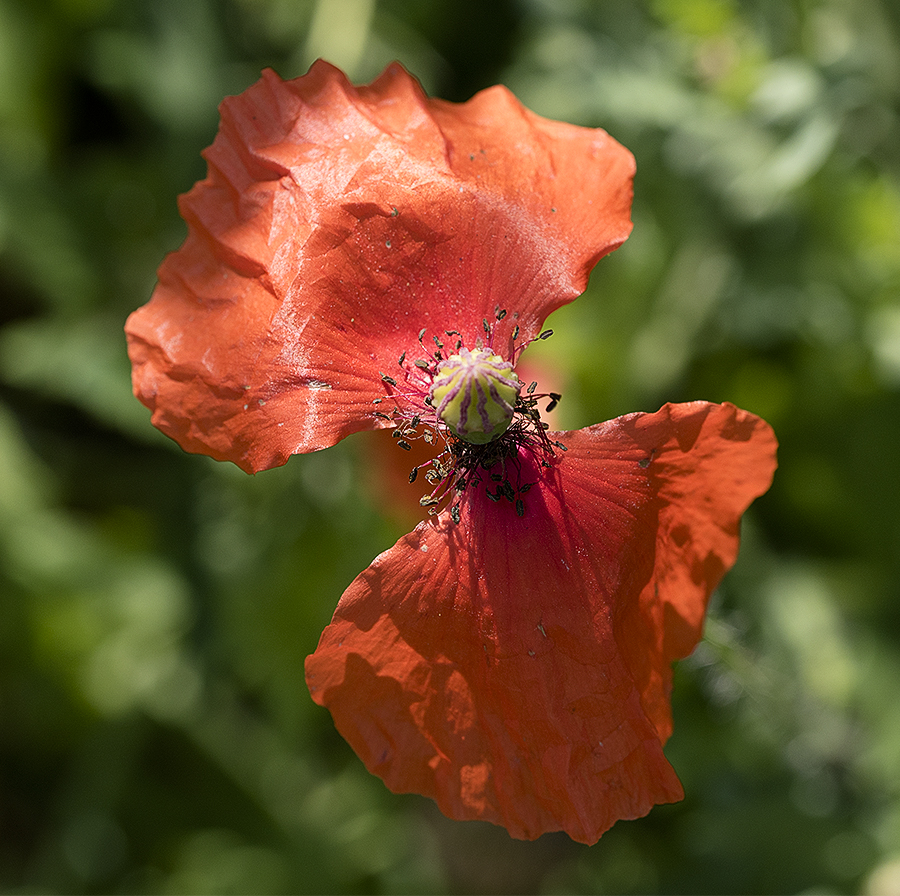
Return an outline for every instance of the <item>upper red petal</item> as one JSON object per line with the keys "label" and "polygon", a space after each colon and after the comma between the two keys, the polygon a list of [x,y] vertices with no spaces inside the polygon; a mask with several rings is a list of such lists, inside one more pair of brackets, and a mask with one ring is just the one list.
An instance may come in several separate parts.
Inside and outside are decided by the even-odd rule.
{"label": "upper red petal", "polygon": [[655,804],[681,798],[681,786],[661,750],[670,728],[668,697],[672,660],[689,652],[699,636],[706,600],[737,553],[739,517],[752,500],[768,488],[774,469],[775,439],[765,422],[732,406],[697,403],[665,407],[656,414],[635,414],[577,432],[556,434],[568,449],[549,470],[522,454],[522,482],[533,481],[523,519],[511,503],[486,501],[483,489],[467,492],[461,522],[455,526],[446,515],[417,529],[375,560],[347,589],[315,653],[307,659],[307,677],[313,699],[331,709],[336,725],[370,769],[396,791],[414,791],[433,797],[451,818],[492,820],[522,839],[561,829],[577,840],[591,844],[618,819],[640,817]]}
{"label": "upper red petal", "polygon": [[428,328],[427,339],[454,328],[471,344],[498,306],[509,312],[496,333],[495,345],[508,356],[512,329],[518,324],[522,340],[535,336],[548,313],[579,294],[596,259],[619,245],[630,232],[632,155],[603,132],[548,121],[526,110],[503,87],[490,88],[460,106],[427,98],[411,75],[395,64],[369,87],[354,88],[338,70],[320,61],[303,77],[285,83],[270,70],[244,94],[223,101],[220,131],[206,154],[209,175],[180,200],[189,231],[185,244],[163,262],[153,298],[126,323],[136,395],[153,410],[153,422],[188,450],[206,453],[255,471],[284,463],[290,454],[326,447],[351,432],[379,425],[371,413],[373,399],[383,394],[378,374],[394,372],[399,354],[416,351],[419,330]]}

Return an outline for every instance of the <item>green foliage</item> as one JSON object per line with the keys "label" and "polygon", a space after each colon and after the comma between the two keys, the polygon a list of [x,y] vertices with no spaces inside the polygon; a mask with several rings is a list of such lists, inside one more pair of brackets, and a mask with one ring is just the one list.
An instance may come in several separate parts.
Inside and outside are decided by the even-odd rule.
{"label": "green foliage", "polygon": [[[523,0],[495,4],[409,0],[57,0],[0,2],[0,889],[47,892],[896,892],[900,875],[900,513],[900,187],[900,19],[891,1]],[[407,527],[373,488],[372,442],[354,440],[256,477],[181,451],[155,432],[131,393],[121,323],[150,294],[158,261],[184,238],[174,199],[205,172],[199,153],[214,137],[218,101],[252,83],[265,65],[295,77],[320,53],[364,81],[398,57],[435,93],[454,100],[501,80],[539,113],[609,130],[638,157],[633,237],[596,271],[587,296],[554,315],[555,337],[528,350],[565,394],[553,425],[572,428],[672,400],[730,400],[769,419],[782,441],[777,483],[747,516],[741,559],[715,598],[705,641],[675,678],[676,730],[666,751],[686,785],[686,801],[616,827],[591,849],[554,835],[526,845],[487,825],[449,823],[424,799],[392,796],[362,767],[306,693],[301,669],[344,586]]]}

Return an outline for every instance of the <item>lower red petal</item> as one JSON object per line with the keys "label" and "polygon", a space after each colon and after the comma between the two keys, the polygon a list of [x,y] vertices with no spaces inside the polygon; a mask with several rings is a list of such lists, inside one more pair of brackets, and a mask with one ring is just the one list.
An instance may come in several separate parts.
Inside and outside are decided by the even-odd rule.
{"label": "lower red petal", "polygon": [[338,728],[368,766],[395,791],[428,794],[451,818],[488,820],[505,826],[513,836],[529,839],[561,829],[577,840],[591,844],[618,819],[641,817],[655,804],[681,799],[681,786],[661,750],[671,728],[668,700],[672,660],[689,652],[697,641],[708,596],[737,555],[739,515],[769,485],[774,468],[775,439],[765,422],[733,407],[698,403],[665,407],[655,415],[635,414],[577,432],[556,434],[568,448],[549,469],[522,453],[518,471],[510,469],[514,486],[532,482],[523,519],[510,501],[487,501],[483,487],[466,492],[461,522],[455,526],[446,514],[419,527],[374,561],[348,588],[306,669],[312,698],[329,708]]}

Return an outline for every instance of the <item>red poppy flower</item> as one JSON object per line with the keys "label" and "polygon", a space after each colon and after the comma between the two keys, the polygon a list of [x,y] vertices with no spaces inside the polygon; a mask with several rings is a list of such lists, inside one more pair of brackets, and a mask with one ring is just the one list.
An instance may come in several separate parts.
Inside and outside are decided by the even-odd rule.
{"label": "red poppy flower", "polygon": [[617,819],[643,816],[654,804],[681,798],[681,787],[661,748],[671,731],[671,663],[691,651],[699,638],[707,599],[736,556],[740,515],[768,487],[774,470],[775,438],[765,422],[728,404],[668,405],[655,414],[634,414],[576,432],[548,433],[537,402],[557,400],[518,380],[513,366],[551,311],[579,295],[596,260],[619,245],[629,233],[633,157],[605,133],[549,121],[526,110],[501,86],[459,105],[427,98],[413,79],[396,64],[369,86],[356,88],[335,68],[320,62],[304,77],[286,83],[270,72],[243,94],[223,102],[221,130],[207,153],[209,175],[180,200],[190,230],[185,244],[163,262],[153,299],[126,324],[137,396],[153,411],[153,422],[185,447],[257,471],[285,462],[291,454],[324,448],[357,430],[391,427],[401,449],[420,438],[434,445],[436,458],[419,468],[434,490],[422,500],[433,515],[373,562],[348,588],[306,669],[310,690],[366,764],[394,790],[426,793],[452,818],[493,820],[524,839],[557,829],[590,844]]}

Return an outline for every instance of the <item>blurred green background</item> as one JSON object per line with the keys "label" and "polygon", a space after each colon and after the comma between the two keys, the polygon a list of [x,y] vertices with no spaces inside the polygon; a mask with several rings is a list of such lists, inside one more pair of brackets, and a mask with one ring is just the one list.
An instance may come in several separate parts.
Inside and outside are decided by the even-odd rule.
{"label": "blurred green background", "polygon": [[[892,0],[491,0],[0,0],[0,890],[27,893],[900,893],[900,38],[900,7]],[[557,834],[523,844],[488,824],[447,822],[424,798],[392,795],[365,770],[307,695],[301,668],[347,583],[409,526],[409,513],[378,497],[372,440],[361,437],[255,477],[180,450],[149,427],[149,414],[131,396],[121,324],[152,291],[157,264],[185,237],[174,199],[206,171],[199,153],[215,136],[218,101],[255,81],[264,65],[296,77],[321,55],[360,82],[398,58],[436,95],[457,101],[501,81],[538,113],[608,130],[638,156],[633,237],[599,266],[586,296],[553,317],[556,336],[526,353],[554,370],[565,397],[553,425],[570,429],[671,400],[730,400],[769,419],[782,444],[776,485],[746,516],[741,559],[714,598],[706,639],[676,673],[676,732],[666,750],[688,792],[684,802],[618,825],[590,849]]]}

